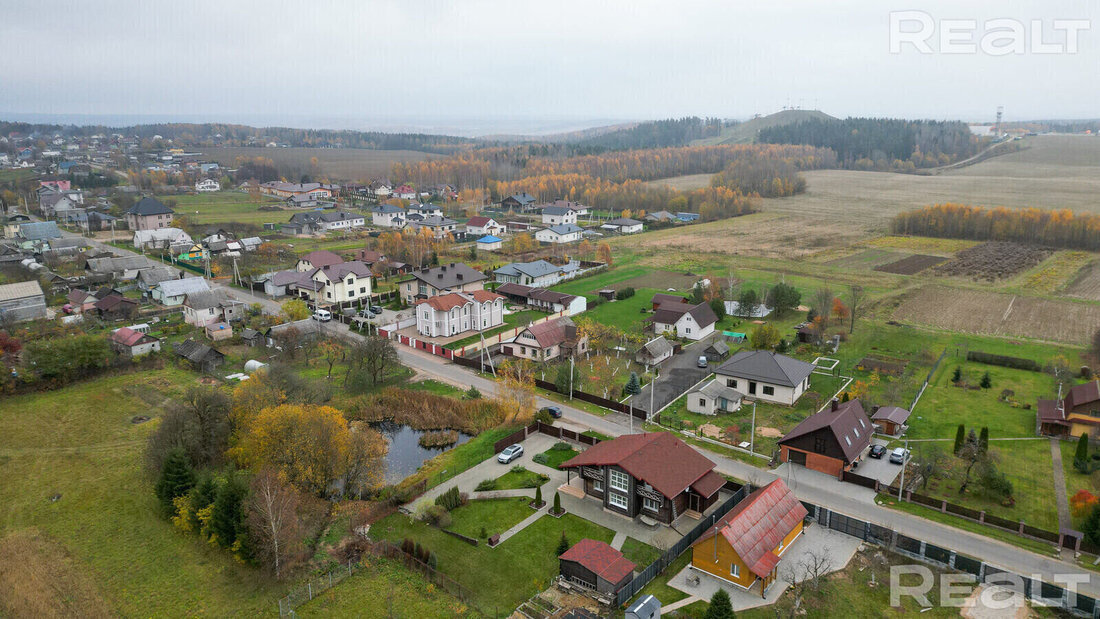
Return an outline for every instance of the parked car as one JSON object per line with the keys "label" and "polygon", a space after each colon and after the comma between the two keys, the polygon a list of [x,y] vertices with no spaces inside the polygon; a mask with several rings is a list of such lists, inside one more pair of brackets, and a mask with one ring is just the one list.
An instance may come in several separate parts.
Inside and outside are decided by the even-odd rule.
{"label": "parked car", "polygon": [[871,447],[869,454],[871,458],[881,459],[885,454],[887,450],[885,446],[880,444],[876,444]]}
{"label": "parked car", "polygon": [[499,455],[497,459],[499,463],[507,464],[523,455],[523,447],[519,444],[514,444],[504,449]]}
{"label": "parked car", "polygon": [[380,314],[384,311],[383,310],[382,306],[376,305],[370,307],[370,312],[374,314]]}
{"label": "parked car", "polygon": [[331,321],[333,315],[327,310],[319,309],[314,311],[312,315],[312,319],[317,321],[324,322]]}
{"label": "parked car", "polygon": [[554,406],[550,406],[540,409],[540,412],[546,411],[551,417],[557,419],[562,418],[563,413],[560,407]]}
{"label": "parked car", "polygon": [[889,458],[889,462],[896,464],[903,464],[907,460],[909,455],[909,450],[899,447],[893,450]]}
{"label": "parked car", "polygon": [[357,312],[356,316],[364,318],[369,318],[373,317],[373,313],[367,309],[362,309]]}
{"label": "parked car", "polygon": [[706,368],[710,365],[706,356],[699,356],[697,360],[697,367],[702,368]]}

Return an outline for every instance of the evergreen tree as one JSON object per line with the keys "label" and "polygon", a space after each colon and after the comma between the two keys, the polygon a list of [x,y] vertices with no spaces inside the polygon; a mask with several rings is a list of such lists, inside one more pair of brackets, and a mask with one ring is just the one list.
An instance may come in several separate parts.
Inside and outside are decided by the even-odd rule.
{"label": "evergreen tree", "polygon": [[965,436],[965,428],[963,424],[959,424],[954,442],[954,446],[953,453],[957,455],[963,447]]}
{"label": "evergreen tree", "polygon": [[192,531],[199,531],[201,527],[201,523],[198,518],[197,512],[210,506],[216,499],[218,489],[217,484],[212,475],[204,474],[192,490],[190,496]]}
{"label": "evergreen tree", "polygon": [[733,619],[735,616],[729,595],[724,589],[720,587],[716,590],[711,599],[707,610],[704,615],[704,619]]}
{"label": "evergreen tree", "polygon": [[954,371],[952,378],[952,383],[957,383],[961,382],[962,378],[961,367],[957,366]]}
{"label": "evergreen tree", "polygon": [[1082,531],[1086,540],[1093,544],[1100,544],[1100,505],[1096,505],[1091,510],[1082,526]]}
{"label": "evergreen tree", "polygon": [[182,448],[176,448],[169,452],[162,469],[160,478],[155,487],[155,494],[160,501],[165,513],[171,515],[175,513],[173,502],[175,498],[186,494],[195,486],[195,475],[191,464],[186,454]]}
{"label": "evergreen tree", "polygon": [[980,382],[980,387],[983,389],[988,389],[992,386],[990,374],[987,370],[983,375]]}
{"label": "evergreen tree", "polygon": [[558,557],[568,551],[571,546],[564,530],[563,530],[556,550]]}
{"label": "evergreen tree", "polygon": [[541,486],[537,486],[536,490],[534,502],[536,507],[540,507],[543,503],[542,495],[541,490]]}
{"label": "evergreen tree", "polygon": [[979,446],[983,452],[988,452],[989,431],[988,427],[982,427],[980,431],[979,440]]}
{"label": "evergreen tree", "polygon": [[553,511],[555,514],[559,514],[562,512],[560,500],[560,496],[558,492],[555,492],[554,498]]}
{"label": "evergreen tree", "polygon": [[1086,432],[1083,432],[1080,437],[1077,446],[1074,458],[1074,466],[1080,470],[1087,468],[1088,456],[1088,436]]}
{"label": "evergreen tree", "polygon": [[636,372],[631,372],[629,379],[623,390],[624,395],[628,395],[632,396],[640,393],[641,387],[639,378]]}
{"label": "evergreen tree", "polygon": [[243,503],[247,493],[247,486],[235,477],[230,477],[222,487],[218,490],[211,516],[210,527],[212,533],[221,547],[231,547],[243,534],[245,526],[244,520],[245,514]]}

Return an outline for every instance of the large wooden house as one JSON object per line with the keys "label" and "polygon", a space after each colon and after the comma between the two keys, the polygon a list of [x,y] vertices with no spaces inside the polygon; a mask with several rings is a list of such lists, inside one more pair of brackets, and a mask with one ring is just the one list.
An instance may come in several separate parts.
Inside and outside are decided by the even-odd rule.
{"label": "large wooden house", "polygon": [[827,408],[805,419],[779,441],[781,461],[799,464],[811,469],[838,477],[860,459],[864,450],[869,447],[874,430],[871,422],[858,399],[841,403],[834,399]]}
{"label": "large wooden house", "polygon": [[1038,401],[1038,423],[1040,434],[1061,437],[1071,436],[1078,437],[1082,434],[1086,434],[1095,439],[1100,431],[1100,381],[1092,380],[1069,389],[1065,397],[1061,399]]}
{"label": "large wooden house", "polygon": [[668,524],[690,511],[700,515],[717,500],[725,479],[714,470],[714,463],[670,433],[659,432],[627,435],[601,442],[562,464],[560,468],[567,471],[570,482],[573,472],[578,472],[583,480],[585,495],[602,503],[605,509],[628,517]]}

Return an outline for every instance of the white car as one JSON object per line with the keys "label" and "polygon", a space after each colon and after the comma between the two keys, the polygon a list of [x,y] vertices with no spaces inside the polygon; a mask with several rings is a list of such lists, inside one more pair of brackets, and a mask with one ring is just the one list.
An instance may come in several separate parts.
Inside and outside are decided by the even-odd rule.
{"label": "white car", "polygon": [[498,462],[505,464],[507,464],[516,459],[522,456],[524,450],[521,444],[513,444],[504,449],[497,457]]}
{"label": "white car", "polygon": [[909,455],[909,451],[901,447],[898,447],[893,450],[890,455],[889,460],[891,463],[898,464],[903,464],[907,460]]}

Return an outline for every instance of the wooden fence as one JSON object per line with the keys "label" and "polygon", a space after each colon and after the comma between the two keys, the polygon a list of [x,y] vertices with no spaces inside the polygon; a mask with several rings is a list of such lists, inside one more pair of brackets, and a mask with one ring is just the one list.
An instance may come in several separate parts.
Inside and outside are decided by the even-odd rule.
{"label": "wooden fence", "polygon": [[510,445],[521,442],[533,433],[541,433],[556,438],[575,441],[582,444],[591,446],[599,443],[601,439],[589,436],[564,428],[544,423],[540,421],[535,422],[494,443],[494,453],[498,453]]}

